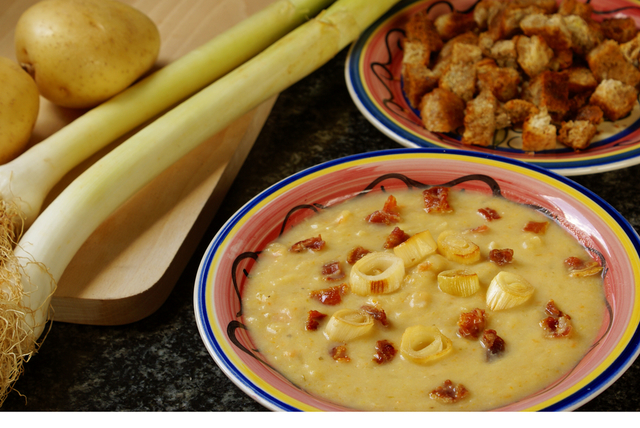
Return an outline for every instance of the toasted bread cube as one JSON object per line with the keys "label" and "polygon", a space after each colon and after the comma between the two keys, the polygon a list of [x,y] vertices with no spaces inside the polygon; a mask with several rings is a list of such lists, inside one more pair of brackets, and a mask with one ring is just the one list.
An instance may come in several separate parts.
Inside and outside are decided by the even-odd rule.
{"label": "toasted bread cube", "polygon": [[558,8],[558,13],[562,15],[576,15],[580,17],[585,20],[590,20],[592,16],[593,12],[593,7],[591,4],[585,3],[575,0],[562,0]]}
{"label": "toasted bread cube", "polygon": [[432,132],[452,132],[463,126],[465,103],[461,98],[446,89],[438,88],[425,95],[420,103],[421,119],[426,129]]}
{"label": "toasted bread cube", "polygon": [[489,146],[493,141],[494,135],[496,128],[496,112],[498,105],[497,99],[488,89],[480,93],[477,97],[467,103],[464,118],[464,123],[465,129],[461,140],[463,144],[470,145]]}
{"label": "toasted bread cube", "polygon": [[424,10],[411,15],[405,27],[406,39],[419,41],[423,43],[426,49],[432,52],[436,52],[442,49],[443,43],[436,29],[433,21],[428,16],[428,10]]}
{"label": "toasted bread cube", "polygon": [[565,120],[568,120],[573,117],[575,120],[575,117],[581,109],[588,105],[591,94],[592,95],[593,91],[584,92],[578,93],[574,95],[569,98],[569,110],[565,116]]}
{"label": "toasted bread cube", "polygon": [[485,59],[477,63],[476,62],[477,84],[479,91],[490,90],[497,99],[501,102],[505,102],[517,97],[519,94],[519,86],[522,80],[520,75],[515,69],[498,67],[494,60],[490,59]]}
{"label": "toasted bread cube", "polygon": [[506,112],[512,125],[518,126],[522,125],[529,116],[537,114],[539,110],[537,106],[531,102],[520,99],[514,99],[505,103],[502,107]]}
{"label": "toasted bread cube", "polygon": [[587,148],[597,132],[596,126],[590,122],[585,120],[578,120],[576,121],[572,121],[564,122],[560,128],[557,139],[559,142],[575,150],[581,150]]}
{"label": "toasted bread cube", "polygon": [[605,117],[612,121],[616,121],[628,115],[637,103],[637,99],[638,91],[632,86],[622,82],[612,79],[608,79],[601,81],[590,99],[590,104],[595,105],[601,108]]}
{"label": "toasted bread cube", "polygon": [[559,71],[567,69],[573,65],[573,51],[570,49],[566,49],[562,50],[554,50],[554,57],[550,61],[548,65],[549,69],[555,71]]}
{"label": "toasted bread cube", "polygon": [[424,95],[436,88],[438,84],[438,77],[430,70],[425,67],[414,64],[406,64],[402,66],[403,85],[403,89],[411,106],[417,109]]}
{"label": "toasted bread cube", "polygon": [[551,116],[554,122],[559,123],[570,109],[568,82],[569,78],[565,73],[549,71],[544,71],[530,81],[523,93],[523,99],[531,102],[540,108],[544,108]]}
{"label": "toasted bread cube", "polygon": [[548,46],[542,37],[535,35],[530,38],[526,36],[520,36],[516,38],[517,59],[518,63],[529,77],[535,77],[543,71],[547,69],[550,62],[554,55],[554,51]]}
{"label": "toasted bread cube", "polygon": [[520,26],[526,36],[540,35],[551,49],[555,50],[566,50],[571,48],[572,44],[572,36],[568,29],[562,16],[557,14],[551,16],[538,13],[524,17],[520,22]]}
{"label": "toasted bread cube", "polygon": [[603,119],[603,112],[601,108],[595,105],[588,104],[579,109],[577,113],[574,118],[575,121],[579,121],[584,120],[588,121],[595,125],[602,123]]}
{"label": "toasted bread cube", "polygon": [[513,3],[520,5],[521,7],[525,7],[534,6],[541,9],[548,14],[552,14],[557,12],[558,6],[555,0],[513,0]]}
{"label": "toasted bread cube", "polygon": [[640,83],[640,71],[626,60],[618,43],[612,40],[606,40],[590,51],[587,57],[587,61],[592,72],[598,82],[609,79],[615,79],[634,87]]}
{"label": "toasted bread cube", "polygon": [[585,92],[590,92],[594,91],[598,84],[590,69],[589,68],[576,66],[563,71],[568,77],[568,87],[570,95]]}
{"label": "toasted bread cube", "polygon": [[506,128],[512,125],[509,115],[507,111],[504,107],[504,105],[498,104],[498,108],[496,109],[495,118],[496,130]]}
{"label": "toasted bread cube", "polygon": [[625,43],[633,39],[638,32],[633,19],[629,17],[622,18],[611,18],[603,20],[600,24],[600,26],[604,34],[605,38],[612,39],[619,43]]}
{"label": "toasted bread cube", "polygon": [[586,20],[577,15],[564,16],[564,20],[566,27],[571,34],[572,40],[572,50],[577,54],[581,56],[585,56],[600,43],[605,39],[600,29],[598,24],[591,20]]}
{"label": "toasted bread cube", "polygon": [[508,39],[521,32],[520,22],[526,17],[532,14],[539,13],[544,13],[544,10],[534,6],[529,6],[523,7],[515,2],[510,2],[508,6],[499,12],[491,22],[489,22],[488,28],[489,32],[494,32],[497,36],[496,40],[503,39]]}
{"label": "toasted bread cube", "polygon": [[437,31],[443,41],[446,41],[464,33],[475,30],[477,26],[473,13],[461,13],[457,11],[453,11],[439,16],[435,19],[434,23]]}
{"label": "toasted bread cube", "polygon": [[443,47],[438,54],[438,60],[451,56],[453,50],[453,46],[456,44],[461,43],[469,45],[478,45],[478,35],[473,32],[466,32],[451,39],[446,42]]}
{"label": "toasted bread cube", "polygon": [[640,33],[638,33],[633,39],[627,42],[620,45],[621,50],[626,60],[637,68],[640,64]]}
{"label": "toasted bread cube", "polygon": [[462,43],[457,43],[452,46],[451,57],[452,63],[462,63],[471,65],[481,60],[483,58],[481,49],[477,45]]}
{"label": "toasted bread cube", "polygon": [[537,114],[531,115],[524,121],[522,137],[522,149],[525,151],[539,151],[555,149],[556,145],[556,127],[551,122],[551,118],[544,107]]}
{"label": "toasted bread cube", "polygon": [[481,0],[475,7],[473,12],[474,18],[476,22],[479,29],[484,30],[488,29],[488,24],[494,19],[496,15],[508,5],[508,2],[504,0]]}
{"label": "toasted bread cube", "polygon": [[451,92],[455,94],[465,102],[471,100],[474,96],[476,92],[476,70],[474,66],[466,63],[454,63],[452,62],[444,71],[439,81],[439,87]]}
{"label": "toasted bread cube", "polygon": [[518,68],[517,58],[517,54],[516,45],[513,39],[508,40],[502,40],[498,41],[490,48],[490,52],[487,56],[494,59],[499,66],[502,67]]}

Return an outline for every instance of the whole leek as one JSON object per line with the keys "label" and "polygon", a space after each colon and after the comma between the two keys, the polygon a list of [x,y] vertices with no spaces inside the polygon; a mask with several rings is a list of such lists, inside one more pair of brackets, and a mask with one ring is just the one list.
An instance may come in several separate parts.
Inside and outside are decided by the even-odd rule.
{"label": "whole leek", "polygon": [[[44,329],[48,316],[50,298],[57,282],[68,264],[82,244],[107,216],[164,170],[202,142],[227,126],[236,119],[320,67],[356,38],[359,33],[399,0],[339,0],[323,13],[299,27],[255,57],[171,110],[137,133],[99,160],[76,179],[43,211],[20,240],[10,263],[17,261],[18,272],[17,279],[24,294],[22,302],[26,315],[18,318],[14,330],[24,332],[23,344],[34,345]],[[32,350],[18,351],[19,371],[23,360],[31,355]],[[2,384],[0,388],[10,388],[10,384]],[[10,351],[16,347],[8,343]]]}

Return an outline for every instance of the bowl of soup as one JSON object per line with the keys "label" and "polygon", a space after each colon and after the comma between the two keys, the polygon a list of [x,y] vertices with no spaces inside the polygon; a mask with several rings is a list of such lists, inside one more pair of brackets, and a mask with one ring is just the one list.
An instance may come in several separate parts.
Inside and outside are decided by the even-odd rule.
{"label": "bowl of soup", "polygon": [[204,254],[196,279],[194,297],[196,320],[203,343],[218,366],[239,388],[268,409],[287,411],[548,411],[576,409],[607,388],[632,364],[640,351],[640,239],[630,224],[603,199],[567,178],[537,166],[512,159],[464,151],[428,149],[401,149],[360,154],[335,160],[304,170],[266,189],[235,213],[218,232]]}

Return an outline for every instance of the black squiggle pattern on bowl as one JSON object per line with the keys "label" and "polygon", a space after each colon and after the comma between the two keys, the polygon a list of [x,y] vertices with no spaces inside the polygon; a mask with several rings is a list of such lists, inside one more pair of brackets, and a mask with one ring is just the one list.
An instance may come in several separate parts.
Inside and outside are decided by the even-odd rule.
{"label": "black squiggle pattern on bowl", "polygon": [[[426,184],[399,173],[389,173],[376,178],[362,190],[354,195],[354,197],[361,197],[373,191],[379,186],[381,191],[386,192],[383,183],[392,180],[398,180],[404,183],[409,190],[414,188],[423,189],[437,186],[446,187],[452,187],[470,181],[479,181],[485,183],[490,189],[494,196],[505,198],[497,181],[489,176],[481,174],[466,175],[442,184]],[[237,273],[240,263],[249,258],[257,261],[261,251],[245,252],[239,255],[234,261],[231,274],[233,283],[240,309],[236,314],[237,320],[232,320],[227,326],[227,334],[230,340],[238,349],[254,358],[284,378],[280,372],[265,361],[258,349],[250,349],[243,345],[241,340],[236,335],[238,329],[248,330],[246,326],[239,320],[242,316],[242,299],[237,280]],[[319,203],[297,205],[286,213],[280,231],[279,236],[283,234],[291,217],[295,212],[305,209],[310,209],[316,213],[329,207]],[[608,318],[608,324],[605,331],[588,350],[587,354],[597,346],[608,334],[613,323],[613,312],[609,301],[605,301]],[[609,269],[603,254],[594,248],[585,249],[597,256],[603,269],[601,275],[604,280]],[[516,203],[537,210],[558,224],[557,216],[545,208],[534,204]],[[577,365],[570,369],[567,373],[551,385],[534,395],[539,395],[559,384],[574,371]],[[299,390],[303,389],[287,379],[288,382]],[[248,279],[249,273],[243,268],[243,273]]]}

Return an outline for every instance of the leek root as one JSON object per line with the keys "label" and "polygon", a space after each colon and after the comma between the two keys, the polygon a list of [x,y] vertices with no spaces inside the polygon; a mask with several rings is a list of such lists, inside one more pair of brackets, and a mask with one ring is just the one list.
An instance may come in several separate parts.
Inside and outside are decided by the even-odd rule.
{"label": "leek root", "polygon": [[[82,244],[106,217],[164,170],[202,142],[223,129],[236,119],[320,67],[356,38],[359,33],[399,0],[339,0],[323,13],[294,30],[261,53],[171,110],[141,130],[95,163],[70,184],[36,219],[20,240],[13,255],[18,262],[23,295],[21,303],[27,310],[25,317],[10,329],[24,328],[31,336],[26,342],[34,342],[41,334],[47,321],[50,298],[55,285],[66,267]],[[11,386],[11,382],[3,379],[0,394]],[[4,347],[3,354],[12,352],[13,344],[9,341]]]}

